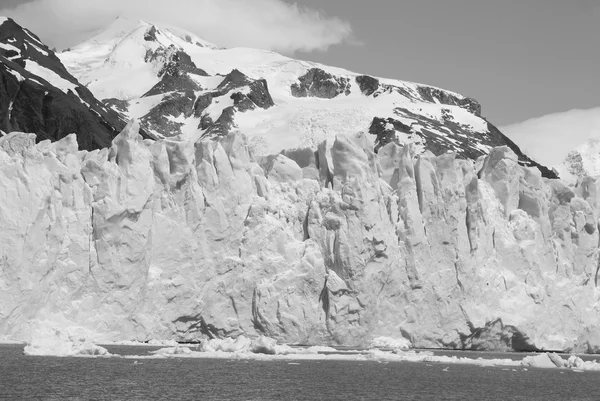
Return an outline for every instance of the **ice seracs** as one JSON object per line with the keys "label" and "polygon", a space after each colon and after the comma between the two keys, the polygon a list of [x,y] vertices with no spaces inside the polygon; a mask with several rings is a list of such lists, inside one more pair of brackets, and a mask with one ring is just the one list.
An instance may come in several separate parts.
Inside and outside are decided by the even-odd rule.
{"label": "ice seracs", "polygon": [[[536,169],[520,166],[511,150],[503,146],[477,162],[456,159],[455,154],[415,156],[413,147],[388,143],[375,155],[370,135],[337,136],[331,145],[312,150],[290,150],[271,158],[254,158],[244,135],[234,132],[210,141],[142,140],[133,121],[113,142],[112,148],[83,153],[77,149],[76,136],[36,144],[32,134],[12,133],[0,138],[0,239],[3,263],[0,278],[0,335],[16,339],[30,338],[31,321],[48,330],[67,331],[76,326],[90,342],[163,339],[182,341],[266,336],[282,343],[363,345],[401,341],[400,346],[506,350],[593,350],[600,346],[593,330],[598,323],[596,281],[598,237],[596,183],[590,179],[573,188],[558,180],[544,180]],[[268,351],[274,346],[269,340],[261,346]],[[563,309],[564,301],[575,306]]]}

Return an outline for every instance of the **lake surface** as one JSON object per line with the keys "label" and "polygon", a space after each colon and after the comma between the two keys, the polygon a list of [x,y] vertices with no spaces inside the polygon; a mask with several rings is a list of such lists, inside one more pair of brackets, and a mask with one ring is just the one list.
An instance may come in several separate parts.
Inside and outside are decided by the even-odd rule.
{"label": "lake surface", "polygon": [[[491,367],[400,362],[381,363],[369,361],[263,361],[204,359],[176,359],[74,358],[24,356],[22,345],[0,345],[0,399],[15,400],[289,400],[544,400],[600,400],[600,372],[575,372],[568,370],[550,369]],[[137,347],[107,346],[110,352],[125,355],[146,355],[155,348]],[[505,358],[511,355],[521,360],[524,354],[469,353],[457,352],[450,355],[491,358]]]}

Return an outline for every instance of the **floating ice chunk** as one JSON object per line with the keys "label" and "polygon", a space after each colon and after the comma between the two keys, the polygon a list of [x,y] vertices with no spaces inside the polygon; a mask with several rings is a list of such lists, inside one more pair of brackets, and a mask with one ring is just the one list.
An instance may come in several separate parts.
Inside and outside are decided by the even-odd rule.
{"label": "floating ice chunk", "polygon": [[206,352],[217,352],[240,353],[247,352],[251,344],[251,340],[244,336],[240,336],[235,339],[230,338],[220,339],[216,339],[208,340],[203,342],[201,347],[201,351]]}
{"label": "floating ice chunk", "polygon": [[385,337],[381,336],[383,337],[378,337],[373,339],[370,345],[373,348],[388,348],[405,350],[410,349],[412,344],[408,339],[404,338],[397,338]]}
{"label": "floating ice chunk", "polygon": [[252,341],[251,348],[250,347],[251,352],[259,354],[278,355],[284,355],[289,354],[298,353],[298,351],[287,345],[279,345],[276,340],[268,337],[262,336]]}
{"label": "floating ice chunk", "polygon": [[94,344],[86,340],[86,333],[75,328],[70,331],[60,330],[40,324],[32,329],[31,339],[24,349],[24,354],[34,356],[110,356],[111,354],[104,348]]}
{"label": "floating ice chunk", "polygon": [[32,356],[107,356],[111,355],[107,349],[89,342],[81,341],[73,341],[57,336],[53,338],[36,339],[29,343],[24,349],[24,354]]}
{"label": "floating ice chunk", "polygon": [[571,355],[568,360],[567,363],[569,368],[573,368],[582,369],[584,365],[584,363],[582,359],[574,355]]}
{"label": "floating ice chunk", "polygon": [[150,353],[158,356],[181,355],[186,355],[192,354],[192,352],[189,347],[176,346],[175,347],[163,348],[160,349],[155,351],[151,351]]}
{"label": "floating ice chunk", "polygon": [[550,360],[553,362],[556,367],[561,368],[565,367],[567,365],[567,361],[566,361],[557,354],[553,353],[548,353],[550,354],[547,354]]}
{"label": "floating ice chunk", "polygon": [[178,343],[174,340],[163,340],[151,339],[153,340],[149,340],[147,344],[152,346],[156,345],[160,346],[164,346],[177,347],[178,345]]}
{"label": "floating ice chunk", "polygon": [[523,366],[527,366],[541,368],[554,368],[557,366],[550,357],[548,353],[525,357],[522,361]]}
{"label": "floating ice chunk", "polygon": [[312,346],[303,350],[303,353],[308,354],[316,354],[326,352],[334,352],[338,351],[334,348],[326,346]]}
{"label": "floating ice chunk", "polygon": [[73,348],[75,352],[74,352],[73,356],[109,356],[111,355],[106,348],[90,343],[84,343],[74,344]]}

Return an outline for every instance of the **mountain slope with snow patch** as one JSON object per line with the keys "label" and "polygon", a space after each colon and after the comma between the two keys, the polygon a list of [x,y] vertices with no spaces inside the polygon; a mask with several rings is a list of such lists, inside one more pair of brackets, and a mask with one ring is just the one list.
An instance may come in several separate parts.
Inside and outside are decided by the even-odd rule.
{"label": "mountain slope with snow patch", "polygon": [[36,133],[38,140],[58,140],[71,133],[77,133],[80,148],[89,150],[109,146],[112,140],[125,125],[125,121],[121,115],[98,101],[90,91],[79,83],[67,70],[59,59],[37,36],[11,19],[5,18],[0,21],[0,129],[6,132],[19,131]]}
{"label": "mountain slope with snow patch", "polygon": [[[430,151],[436,155],[453,151],[461,158],[475,159],[488,153],[493,146],[509,145],[524,165],[537,166],[511,141],[481,116],[479,104],[474,100],[455,93],[426,85],[368,76],[342,69],[294,59],[269,51],[244,48],[223,49],[206,43],[191,34],[174,34],[172,29],[141,21],[118,19],[103,32],[83,43],[60,54],[61,59],[73,74],[110,107],[130,117],[139,119],[143,127],[156,137],[195,141],[201,138],[214,138],[238,130],[248,135],[253,153],[260,155],[277,153],[286,148],[313,147],[322,141],[339,135],[367,132],[375,136],[377,149],[391,141],[401,144],[414,142],[420,152]],[[552,172],[541,167],[544,176],[553,176]]]}

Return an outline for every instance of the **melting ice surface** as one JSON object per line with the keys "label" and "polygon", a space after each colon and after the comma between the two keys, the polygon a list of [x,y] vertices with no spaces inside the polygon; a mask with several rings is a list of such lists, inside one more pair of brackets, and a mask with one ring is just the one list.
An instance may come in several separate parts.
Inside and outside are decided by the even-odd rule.
{"label": "melting ice surface", "polygon": [[303,348],[280,344],[274,339],[266,337],[251,339],[244,337],[206,340],[193,350],[189,347],[176,345],[172,342],[154,342],[148,345],[172,345],[152,351],[145,355],[121,355],[109,353],[107,349],[98,345],[69,337],[57,331],[53,336],[32,340],[24,349],[24,354],[32,356],[68,356],[103,357],[120,357],[134,359],[188,358],[223,359],[268,360],[326,360],[400,362],[417,362],[490,366],[549,368],[566,368],[578,371],[600,371],[600,363],[593,361],[585,361],[573,354],[567,360],[555,353],[544,353],[525,357],[521,360],[502,358],[490,359],[435,355],[430,351],[419,351],[409,350],[405,340],[396,340],[382,337],[374,340],[371,346],[386,347],[386,352],[375,347],[364,351],[341,351],[325,346],[315,346]]}

